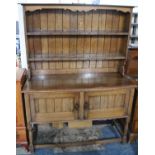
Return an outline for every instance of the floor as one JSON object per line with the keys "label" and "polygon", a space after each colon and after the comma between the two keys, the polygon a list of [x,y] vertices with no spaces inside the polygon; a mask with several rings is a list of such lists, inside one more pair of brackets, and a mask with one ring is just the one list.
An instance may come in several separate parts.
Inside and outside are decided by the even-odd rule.
{"label": "floor", "polygon": [[[33,155],[138,155],[138,147],[137,143],[132,144],[128,144],[112,143],[114,144],[110,144],[104,145],[104,146],[99,149],[101,150],[96,149],[98,150],[86,151],[88,150],[83,151],[79,151],[75,152],[76,151],[72,152],[74,151],[68,152],[70,151],[66,152],[56,153],[52,150],[54,149],[37,149]],[[17,148],[17,155],[30,155],[30,153],[29,153],[23,148]]]}
{"label": "floor", "polygon": [[[63,142],[67,142],[80,141],[94,139],[102,138],[115,137],[119,137],[119,133],[115,129],[113,126],[105,125],[98,125],[91,128],[79,129],[71,129],[67,128],[61,129],[56,129],[50,126],[51,125],[47,125],[45,126],[38,126],[37,130],[38,134],[35,141],[37,143],[44,143],[45,140],[48,143],[54,142],[56,143]],[[127,143],[123,144],[119,143],[108,144],[106,145],[98,144],[85,146],[67,147],[63,149],[61,148],[43,149],[36,149],[34,154],[32,155],[138,155],[138,143],[136,142],[132,144]],[[31,155],[31,154],[21,147],[17,147],[17,155]]]}

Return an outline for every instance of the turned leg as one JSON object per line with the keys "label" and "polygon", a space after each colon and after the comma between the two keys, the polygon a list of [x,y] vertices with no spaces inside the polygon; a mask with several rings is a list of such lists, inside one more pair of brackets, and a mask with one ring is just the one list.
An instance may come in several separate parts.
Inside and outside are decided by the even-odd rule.
{"label": "turned leg", "polygon": [[32,152],[34,152],[33,139],[33,128],[31,124],[30,123],[27,125],[28,129],[29,141],[29,148],[30,152],[34,153]]}
{"label": "turned leg", "polygon": [[129,103],[125,105],[127,112],[128,116],[125,120],[125,124],[124,129],[122,140],[123,143],[127,142],[127,137],[129,126],[130,119],[131,115],[132,106],[133,104],[133,100],[135,89],[134,88],[130,90]]}
{"label": "turned leg", "polygon": [[128,142],[127,141],[127,136],[129,124],[129,118],[126,118],[125,123],[123,134],[122,141],[124,143]]}
{"label": "turned leg", "polygon": [[34,152],[33,139],[33,129],[31,124],[29,123],[28,127],[29,141],[29,148],[30,152],[34,153],[32,152]]}
{"label": "turned leg", "polygon": [[34,152],[33,141],[33,137],[32,128],[31,119],[30,104],[30,96],[28,94],[24,94],[25,100],[26,115],[27,121],[27,126],[29,141],[29,150],[32,152]]}

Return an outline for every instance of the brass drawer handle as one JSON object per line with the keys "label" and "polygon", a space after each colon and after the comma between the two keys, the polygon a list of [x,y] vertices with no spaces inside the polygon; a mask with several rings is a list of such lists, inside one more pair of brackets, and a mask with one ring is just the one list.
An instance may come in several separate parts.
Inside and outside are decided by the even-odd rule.
{"label": "brass drawer handle", "polygon": [[87,102],[85,102],[84,106],[84,110],[89,110],[89,103]]}
{"label": "brass drawer handle", "polygon": [[79,113],[78,115],[79,111],[79,104],[77,103],[75,103],[73,109],[74,115],[76,120],[77,119],[79,118]]}
{"label": "brass drawer handle", "polygon": [[74,103],[73,112],[75,111],[78,111],[79,109],[79,104],[77,102],[75,105]]}

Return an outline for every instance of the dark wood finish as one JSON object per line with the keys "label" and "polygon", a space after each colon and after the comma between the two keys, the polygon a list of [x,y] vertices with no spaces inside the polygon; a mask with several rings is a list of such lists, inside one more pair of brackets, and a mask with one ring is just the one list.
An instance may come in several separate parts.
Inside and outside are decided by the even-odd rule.
{"label": "dark wood finish", "polygon": [[[132,125],[132,130],[134,133],[138,133],[138,95],[136,99],[136,103],[133,113],[134,113]],[[137,93],[138,93],[138,92],[137,91]]]}
{"label": "dark wood finish", "polygon": [[[75,73],[80,71],[83,69],[93,69],[96,71],[103,69],[103,72],[117,72],[119,67],[123,65],[123,62],[118,60],[125,60],[129,33],[130,7],[127,12],[123,12],[121,7],[119,12],[117,11],[118,7],[108,8],[101,10],[96,7],[88,6],[93,9],[86,11],[87,7],[86,6],[82,7],[85,11],[77,11],[72,11],[72,7],[75,6],[61,6],[56,6],[56,8],[50,9],[50,8],[55,6],[49,6],[48,9],[44,9],[31,11],[26,11],[26,24],[28,36],[27,37],[28,47],[27,51],[28,55],[29,66],[32,74],[41,74],[40,70],[48,70],[47,73],[55,73],[57,72],[62,73],[67,70],[71,73]],[[46,75],[46,72],[42,73]],[[29,8],[31,6],[26,6]],[[61,7],[62,9],[57,9]],[[32,6],[35,8],[36,6]],[[63,9],[65,7],[66,10]]]}
{"label": "dark wood finish", "polygon": [[129,138],[129,142],[135,142],[133,141],[137,140],[138,136],[138,91],[136,88],[136,91],[133,105],[132,114],[131,120],[130,123]]}
{"label": "dark wood finish", "polygon": [[126,74],[131,77],[136,79],[137,77],[138,79],[138,48],[129,48],[128,56],[127,60],[126,69],[125,75]]}
{"label": "dark wood finish", "polygon": [[[136,84],[122,75],[124,75],[124,71],[120,74],[120,68],[124,68],[127,54],[130,31],[130,27],[132,11],[132,7],[99,6],[91,5],[56,5],[24,5],[25,17],[28,64],[29,68],[30,76],[24,87],[23,92],[25,96],[26,105],[27,123],[29,133],[30,145],[32,152],[35,147],[41,147],[43,146],[33,144],[33,132],[34,124],[53,123],[55,127],[63,127],[63,123],[68,122],[69,126],[74,127],[84,126],[82,122],[86,121],[86,126],[91,126],[91,121],[96,120],[101,120],[122,118],[126,120],[121,141],[125,142],[127,135],[131,112],[133,95]],[[115,138],[107,141],[110,142],[116,142]],[[105,141],[99,139],[98,143],[105,143]],[[90,142],[95,144],[95,141]]]}
{"label": "dark wood finish", "polygon": [[[126,68],[125,74],[126,74],[128,78],[132,79],[134,81],[138,81],[138,48],[129,48],[127,63]],[[131,142],[135,141],[138,137],[138,87],[135,92],[133,103],[132,113],[131,118],[129,132],[129,141]]]}
{"label": "dark wood finish", "polygon": [[21,69],[17,68],[16,71],[16,144],[28,145],[26,144],[28,144],[26,130],[24,114],[24,105],[23,103],[21,90],[25,82],[26,78],[26,71],[25,69]]}

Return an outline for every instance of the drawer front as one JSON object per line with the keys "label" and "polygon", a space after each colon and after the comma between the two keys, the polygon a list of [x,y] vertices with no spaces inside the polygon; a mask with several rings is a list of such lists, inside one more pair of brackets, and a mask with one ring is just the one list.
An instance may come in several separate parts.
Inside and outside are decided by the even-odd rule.
{"label": "drawer front", "polygon": [[38,93],[36,94],[30,95],[30,104],[32,120],[38,122],[43,122],[60,121],[65,121],[77,119],[78,109],[79,105],[79,94],[73,93]]}
{"label": "drawer front", "polygon": [[23,143],[27,142],[26,134],[26,130],[24,129],[18,129],[17,127],[16,132],[16,143]]}
{"label": "drawer front", "polygon": [[[87,92],[85,95],[85,118],[92,119],[94,119],[120,117],[124,116],[128,114],[129,101],[130,101],[131,94],[130,89],[117,89],[115,90],[101,91],[91,92]],[[133,96],[133,93],[132,94]]]}

